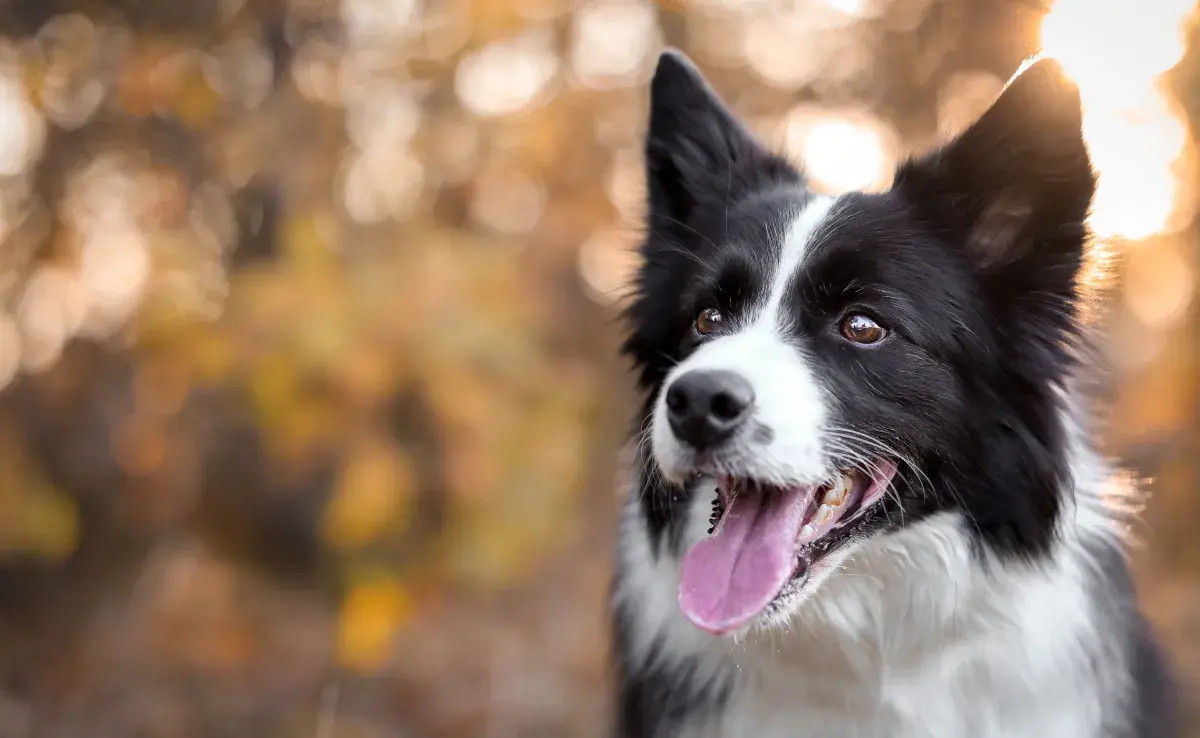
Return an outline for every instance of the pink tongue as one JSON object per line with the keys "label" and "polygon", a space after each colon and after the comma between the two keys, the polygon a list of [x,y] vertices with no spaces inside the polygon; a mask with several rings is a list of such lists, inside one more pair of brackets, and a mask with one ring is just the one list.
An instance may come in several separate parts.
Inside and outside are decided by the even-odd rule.
{"label": "pink tongue", "polygon": [[698,627],[716,634],[723,634],[740,628],[761,612],[778,594],[795,570],[795,542],[807,507],[814,492],[813,486],[789,489],[767,501],[762,494],[743,494],[735,496],[715,534],[694,545],[684,559],[678,591],[678,601],[685,616]]}

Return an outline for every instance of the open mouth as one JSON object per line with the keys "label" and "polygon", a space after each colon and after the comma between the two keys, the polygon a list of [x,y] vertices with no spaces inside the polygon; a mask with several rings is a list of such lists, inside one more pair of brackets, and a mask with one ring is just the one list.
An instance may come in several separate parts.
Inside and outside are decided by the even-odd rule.
{"label": "open mouth", "polygon": [[814,564],[850,538],[865,514],[882,498],[897,468],[893,462],[878,461],[871,475],[857,470],[840,471],[835,479],[823,484],[780,487],[764,485],[752,480],[723,476],[718,479],[718,497],[714,504],[709,536],[692,547],[684,559],[678,593],[681,610],[697,627],[721,635],[741,628],[765,610],[785,591],[800,589]]}

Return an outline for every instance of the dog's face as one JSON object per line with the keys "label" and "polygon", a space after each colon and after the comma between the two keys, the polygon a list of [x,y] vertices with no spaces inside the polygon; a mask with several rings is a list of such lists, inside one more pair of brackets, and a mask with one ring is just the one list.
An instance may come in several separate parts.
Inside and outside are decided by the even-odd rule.
{"label": "dog's face", "polygon": [[[655,74],[646,154],[650,197],[647,240],[626,350],[636,360],[648,398],[646,425],[654,464],[671,489],[647,489],[686,503],[645,508],[659,527],[674,528],[683,560],[678,602],[687,617],[716,634],[786,618],[856,546],[941,510],[959,511],[980,542],[1003,554],[1036,555],[1048,544],[1057,516],[1063,462],[1054,388],[1068,372],[1093,175],[1081,134],[1079,96],[1052,61],[1038,62],[1019,75],[975,126],[938,152],[900,167],[890,192],[829,198],[810,193],[797,169],[763,149],[726,109],[687,60],[668,51]],[[694,531],[696,518],[714,529]]]}

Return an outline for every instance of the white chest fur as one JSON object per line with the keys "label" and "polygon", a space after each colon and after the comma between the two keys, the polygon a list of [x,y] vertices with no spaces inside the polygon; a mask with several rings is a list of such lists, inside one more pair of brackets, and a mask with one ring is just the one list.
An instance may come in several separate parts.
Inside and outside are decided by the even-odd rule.
{"label": "white chest fur", "polygon": [[[1022,738],[1045,735],[1069,738],[1094,738],[1102,734],[1104,716],[1094,689],[1082,689],[1079,680],[1088,678],[1080,671],[1072,668],[1055,680],[1035,656],[1010,639],[999,639],[992,642],[972,641],[945,645],[941,651],[914,665],[870,664],[879,667],[878,673],[830,677],[828,670],[815,666],[802,674],[801,670],[749,677],[745,668],[730,700],[723,706],[719,719],[702,718],[686,726],[681,735],[701,737],[814,738]],[[1038,671],[1043,678],[1030,678],[1029,673]]]}
{"label": "white chest fur", "polygon": [[[1122,652],[1103,632],[1105,619],[1094,573],[1096,546],[1115,546],[1112,522],[1090,495],[1080,495],[1077,506],[1064,515],[1064,531],[1049,558],[1037,565],[981,560],[972,551],[961,518],[949,512],[872,541],[852,554],[795,616],[789,627],[753,630],[736,639],[715,638],[699,631],[682,617],[674,600],[679,564],[669,555],[653,557],[634,504],[623,520],[618,598],[630,602],[632,663],[644,659],[668,670],[674,664],[695,664],[698,678],[724,682],[730,689],[715,713],[699,710],[678,729],[678,735],[700,738],[1027,738],[1034,736],[1089,738],[1104,735],[1122,709],[1112,701],[1125,692]],[[1079,470],[1081,482],[1099,478],[1103,469]]]}

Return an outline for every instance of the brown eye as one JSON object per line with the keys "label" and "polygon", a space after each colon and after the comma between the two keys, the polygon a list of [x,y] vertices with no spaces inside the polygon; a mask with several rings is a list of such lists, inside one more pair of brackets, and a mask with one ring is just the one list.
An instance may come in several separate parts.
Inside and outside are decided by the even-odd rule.
{"label": "brown eye", "polygon": [[851,341],[861,344],[873,344],[881,340],[886,334],[886,330],[873,319],[862,313],[855,313],[847,316],[843,319],[840,328],[842,335]]}
{"label": "brown eye", "polygon": [[699,335],[708,335],[720,329],[723,319],[721,312],[714,308],[709,308],[700,312],[697,316],[695,322],[695,329]]}

